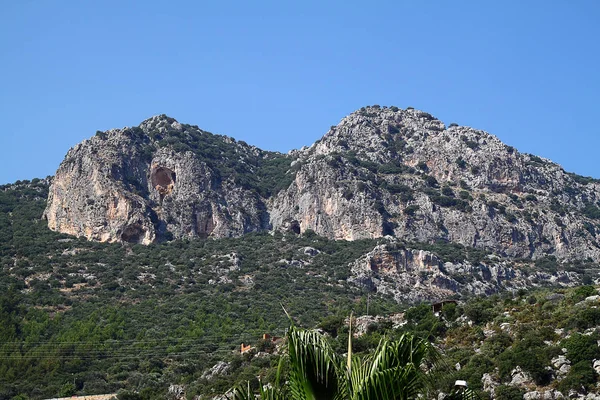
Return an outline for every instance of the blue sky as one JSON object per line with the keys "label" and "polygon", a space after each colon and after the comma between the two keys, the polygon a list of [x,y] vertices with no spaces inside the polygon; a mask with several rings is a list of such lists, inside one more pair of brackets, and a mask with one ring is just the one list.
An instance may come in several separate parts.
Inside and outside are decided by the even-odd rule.
{"label": "blue sky", "polygon": [[151,1],[0,0],[0,147],[4,162],[0,172],[0,184],[53,174],[69,148],[99,130],[134,125],[151,116],[163,113],[211,132],[225,134],[269,150],[285,151],[313,143],[344,116],[364,105],[378,104],[423,109],[446,122],[472,126],[493,133],[510,146],[558,161],[566,170],[600,178],[600,163],[596,162],[600,141],[599,115],[600,97],[600,2],[595,0],[493,1],[351,1],[253,2]]}

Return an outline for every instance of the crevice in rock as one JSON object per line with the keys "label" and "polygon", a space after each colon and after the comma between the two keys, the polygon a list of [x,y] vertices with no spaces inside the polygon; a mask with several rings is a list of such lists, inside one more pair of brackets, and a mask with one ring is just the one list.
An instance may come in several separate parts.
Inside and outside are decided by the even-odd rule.
{"label": "crevice in rock", "polygon": [[199,238],[205,239],[211,234],[215,227],[215,225],[212,214],[211,212],[209,215],[196,215],[196,224],[195,229],[197,234]]}
{"label": "crevice in rock", "polygon": [[125,228],[121,234],[121,240],[125,242],[132,243],[141,243],[145,235],[145,230],[141,225],[137,224],[133,224],[125,227]]}
{"label": "crevice in rock", "polygon": [[176,173],[170,169],[165,167],[157,167],[152,170],[150,177],[153,188],[159,192],[160,196],[161,203],[165,196],[173,192],[176,180]]}
{"label": "crevice in rock", "polygon": [[300,223],[296,220],[294,220],[289,223],[289,231],[294,233],[296,234],[300,234],[301,232],[301,228]]}

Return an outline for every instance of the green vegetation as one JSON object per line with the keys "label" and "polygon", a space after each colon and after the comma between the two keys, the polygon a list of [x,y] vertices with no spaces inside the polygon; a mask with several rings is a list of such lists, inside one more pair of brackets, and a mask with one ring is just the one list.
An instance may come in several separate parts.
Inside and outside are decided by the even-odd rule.
{"label": "green vegetation", "polygon": [[[176,241],[148,246],[94,243],[49,231],[41,218],[48,189],[46,182],[35,181],[0,187],[0,396],[2,400],[22,394],[34,398],[51,398],[61,393],[88,394],[108,393],[120,390],[141,391],[154,398],[163,398],[169,384],[179,383],[189,385],[189,393],[198,394],[223,391],[234,382],[243,380],[256,368],[267,368],[258,360],[223,380],[200,384],[202,372],[224,358],[241,365],[244,361],[231,355],[241,342],[251,343],[265,333],[282,335],[288,322],[279,305],[284,304],[303,326],[314,326],[326,316],[367,312],[362,290],[337,283],[349,276],[348,263],[372,249],[376,241],[335,242],[313,235],[250,234],[242,238],[213,241]],[[385,313],[400,309],[394,299],[374,295],[369,304],[370,312]],[[302,249],[309,246],[321,252],[315,256],[305,254]]]}
{"label": "green vegetation", "polygon": [[[434,315],[430,304],[421,304],[407,309],[403,316],[403,324],[394,326],[390,321],[380,320],[367,326],[366,333],[352,340],[352,354],[369,358],[378,352],[382,343],[394,343],[408,337],[424,337],[435,343],[441,353],[444,366],[436,377],[433,389],[426,398],[436,398],[436,390],[448,393],[455,379],[465,380],[480,399],[489,399],[489,393],[483,392],[482,375],[489,374],[496,383],[495,396],[502,399],[520,399],[528,389],[512,386],[511,381],[518,366],[531,380],[526,386],[537,385],[561,391],[566,395],[571,389],[581,393],[594,388],[598,378],[592,366],[594,360],[600,358],[600,351],[596,341],[600,338],[599,322],[595,321],[590,326],[585,313],[595,309],[593,304],[577,304],[582,295],[589,294],[592,286],[566,290],[508,293],[473,299],[459,304],[447,303],[438,315]],[[313,341],[321,343],[317,347],[330,354],[329,358],[323,356],[316,359],[329,361],[333,369],[330,377],[338,384],[334,388],[345,387],[334,377],[339,377],[340,361],[334,353],[346,353],[349,333],[347,324],[342,317],[327,317],[319,326],[328,333],[327,340],[317,334]],[[556,369],[552,360],[563,354],[571,363],[571,370],[560,379],[555,379]],[[261,384],[275,383],[274,375],[265,371],[261,376]],[[311,366],[316,357],[308,358],[305,363]],[[451,373],[450,366],[460,365],[459,369]],[[258,390],[259,384],[256,379],[251,386]],[[282,371],[290,371],[289,365]],[[289,361],[284,357],[284,364]],[[287,398],[298,398],[292,395]]]}
{"label": "green vegetation", "polygon": [[457,166],[461,169],[465,169],[467,165],[467,163],[462,157],[458,157],[456,160],[456,162]]}
{"label": "green vegetation", "polygon": [[600,219],[600,208],[594,205],[590,204],[586,204],[584,208],[582,210],[582,214],[591,219]]}
{"label": "green vegetation", "polygon": [[468,212],[472,211],[472,208],[468,202],[462,199],[458,199],[452,196],[434,194],[430,196],[431,201],[435,204],[441,207],[453,208],[459,210]]}
{"label": "green vegetation", "polygon": [[[348,242],[327,240],[309,231],[300,236],[289,234],[250,234],[242,238],[207,241],[176,241],[148,246],[94,243],[49,231],[41,218],[48,190],[47,181],[35,180],[0,186],[0,399],[40,399],[58,396],[119,392],[120,399],[163,399],[170,384],[185,385],[188,397],[210,398],[236,384],[250,382],[251,391],[259,388],[259,381],[275,385],[281,356],[268,342],[258,340],[264,332],[283,337],[289,321],[281,310],[281,303],[295,316],[297,326],[320,326],[328,335],[330,349],[338,355],[347,350],[348,329],[343,319],[352,312],[376,315],[387,315],[404,311],[403,325],[382,319],[368,326],[364,335],[352,340],[352,352],[367,361],[384,338],[394,343],[404,337],[423,337],[440,347],[447,365],[461,364],[460,370],[437,381],[436,388],[448,392],[454,379],[464,379],[485,399],[480,378],[487,372],[499,381],[496,398],[513,398],[523,391],[508,385],[513,370],[517,365],[537,382],[565,392],[593,387],[598,378],[591,362],[600,357],[596,341],[600,339],[600,309],[585,299],[597,293],[595,286],[487,296],[456,304],[448,302],[436,316],[428,303],[406,308],[387,296],[373,293],[367,303],[364,290],[344,284],[350,273],[348,264],[382,242],[371,240]],[[491,253],[441,241],[434,243],[409,243],[407,247],[432,251],[444,262],[482,264]],[[590,269],[598,267],[586,261],[561,264],[554,256],[537,259],[535,268],[545,272],[571,270],[591,277]],[[564,347],[572,368],[562,381],[551,380],[548,369]],[[210,377],[202,375],[219,361],[227,361],[227,372]],[[263,354],[239,354],[240,343],[253,343]],[[398,196],[411,192],[403,184],[388,184],[388,189]],[[429,189],[437,193],[446,189],[446,197],[454,199],[454,188]],[[416,206],[405,207],[407,216],[417,212]],[[282,367],[282,374],[290,372],[290,365]],[[305,246],[318,250],[305,252]]]}
{"label": "green vegetation", "polygon": [[[386,400],[417,398],[428,393],[440,364],[439,354],[429,341],[415,338],[412,334],[405,334],[396,340],[382,339],[374,351],[359,355],[352,353],[352,335],[349,335],[347,357],[341,357],[333,348],[325,336],[314,330],[300,329],[292,325],[286,336],[287,346],[285,357],[281,359],[280,368],[284,361],[290,373],[284,377],[278,376],[274,386],[264,387],[260,385],[260,398],[266,400],[284,399],[361,400],[377,399]],[[233,390],[234,399],[254,399],[252,390],[238,387]],[[423,365],[429,366],[426,371]]]}
{"label": "green vegetation", "polygon": [[[263,197],[268,197],[289,186],[295,177],[295,170],[290,167],[293,158],[280,153],[263,151],[252,147],[241,141],[204,131],[195,126],[185,124],[182,131],[176,130],[167,125],[167,129],[162,131],[157,128],[149,131],[149,135],[156,143],[159,148],[167,146],[178,152],[190,151],[201,161],[205,163],[216,173],[218,181],[224,181],[230,179],[247,189],[253,189]],[[144,136],[140,128],[131,128],[132,135]],[[152,146],[149,142],[141,152],[151,154]]]}
{"label": "green vegetation", "polygon": [[571,173],[567,172],[567,175],[571,177],[577,183],[585,185],[591,183],[596,183],[600,182],[600,180],[595,178],[583,176],[573,173]]}

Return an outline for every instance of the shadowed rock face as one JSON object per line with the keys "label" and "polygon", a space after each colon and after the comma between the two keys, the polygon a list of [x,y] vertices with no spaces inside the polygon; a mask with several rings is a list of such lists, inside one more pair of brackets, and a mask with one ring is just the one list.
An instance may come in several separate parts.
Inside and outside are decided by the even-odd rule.
{"label": "shadowed rock face", "polygon": [[175,184],[176,177],[176,173],[167,168],[163,167],[153,167],[150,175],[152,184],[155,190],[159,192],[162,197],[166,196],[172,192]]}
{"label": "shadowed rock face", "polygon": [[[504,256],[534,258],[554,255],[561,259],[589,259],[600,261],[598,238],[600,231],[600,186],[597,181],[567,173],[558,165],[535,156],[520,153],[486,132],[462,126],[447,127],[429,114],[413,109],[366,107],[347,116],[311,147],[293,151],[288,155],[266,152],[227,137],[213,135],[165,116],[157,116],[143,122],[139,127],[107,131],[79,144],[69,151],[54,178],[45,215],[51,229],[96,240],[144,243],[173,238],[190,237],[201,238],[239,236],[251,231],[282,230],[299,233],[309,230],[330,238],[352,240],[390,235],[406,241],[429,242],[440,240],[458,243],[468,247],[488,248]],[[263,185],[270,185],[278,190],[265,191]]]}

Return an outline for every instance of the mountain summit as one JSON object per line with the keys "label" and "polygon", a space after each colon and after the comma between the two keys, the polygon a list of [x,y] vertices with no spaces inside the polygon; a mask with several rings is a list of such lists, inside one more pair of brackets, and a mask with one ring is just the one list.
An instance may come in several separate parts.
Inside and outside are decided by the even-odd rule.
{"label": "mountain summit", "polygon": [[248,232],[285,229],[299,233],[311,230],[328,238],[352,240],[390,235],[404,241],[423,242],[445,241],[488,250],[511,257],[534,258],[554,256],[560,259],[589,259],[600,261],[599,220],[600,181],[565,172],[558,164],[536,156],[521,153],[484,131],[452,124],[448,127],[428,113],[409,108],[371,106],[362,108],[346,117],[310,147],[284,154],[265,151],[226,136],[215,135],[163,115],[150,118],[137,127],[102,131],[71,149],[58,169],[51,186],[45,216],[51,229],[100,241],[120,241],[146,244],[173,238],[213,238],[239,236]]}

